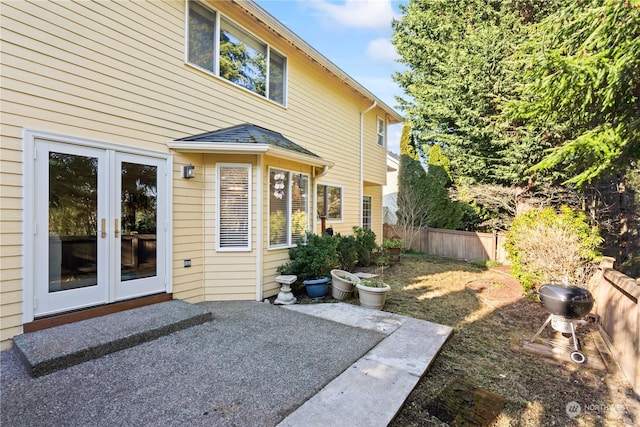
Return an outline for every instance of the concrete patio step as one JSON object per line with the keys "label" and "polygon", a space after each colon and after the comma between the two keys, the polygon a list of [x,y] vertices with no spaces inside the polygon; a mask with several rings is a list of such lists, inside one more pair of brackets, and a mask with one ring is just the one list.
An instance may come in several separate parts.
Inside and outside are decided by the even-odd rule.
{"label": "concrete patio step", "polygon": [[213,317],[211,312],[202,307],[178,300],[164,302],[128,310],[15,336],[13,342],[16,351],[32,376],[37,377],[143,343],[177,331],[210,321]]}

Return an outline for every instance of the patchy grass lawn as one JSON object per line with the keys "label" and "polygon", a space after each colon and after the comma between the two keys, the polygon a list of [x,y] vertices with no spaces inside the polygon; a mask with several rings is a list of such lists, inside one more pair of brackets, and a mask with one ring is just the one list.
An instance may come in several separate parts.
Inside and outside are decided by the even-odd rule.
{"label": "patchy grass lawn", "polygon": [[[622,418],[611,401],[605,380],[606,371],[553,360],[520,350],[519,344],[530,339],[549,315],[539,303],[523,296],[519,285],[504,269],[483,267],[469,263],[416,256],[403,256],[402,262],[385,270],[383,279],[393,288],[383,310],[454,327],[454,331],[428,371],[420,381],[391,425],[396,427],[442,425],[442,420],[434,416],[434,401],[448,385],[458,382],[472,385],[504,398],[504,407],[493,424],[499,426],[611,426],[624,425]],[[567,413],[567,404],[578,401],[583,411],[572,419]],[[579,334],[587,346],[592,345],[592,335],[586,330],[580,330]],[[542,336],[548,338],[554,336],[554,332],[549,325]]]}

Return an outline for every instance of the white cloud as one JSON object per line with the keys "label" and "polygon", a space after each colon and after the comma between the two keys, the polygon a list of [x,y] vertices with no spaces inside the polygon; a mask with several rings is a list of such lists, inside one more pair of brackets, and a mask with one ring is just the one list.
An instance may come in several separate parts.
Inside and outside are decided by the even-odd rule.
{"label": "white cloud", "polygon": [[379,38],[374,40],[370,41],[366,49],[366,53],[368,57],[374,60],[382,62],[394,62],[399,56],[395,48],[389,39]]}
{"label": "white cloud", "polygon": [[310,7],[325,14],[327,19],[347,27],[366,28],[384,30],[389,30],[391,27],[391,22],[395,15],[391,4],[392,0],[346,0],[340,4],[333,3],[326,0],[315,0],[304,3]]}

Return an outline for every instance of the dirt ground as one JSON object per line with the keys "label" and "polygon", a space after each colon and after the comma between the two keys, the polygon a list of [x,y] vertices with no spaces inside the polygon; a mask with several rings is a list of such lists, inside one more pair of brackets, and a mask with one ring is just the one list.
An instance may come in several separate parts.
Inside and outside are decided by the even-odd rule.
{"label": "dirt ground", "polygon": [[384,310],[452,326],[454,333],[407,400],[391,425],[395,427],[458,425],[533,426],[623,426],[640,424],[640,401],[607,351],[593,322],[580,322],[577,334],[587,361],[580,366],[569,359],[571,341],[548,325],[533,345],[530,340],[549,315],[537,300],[523,294],[520,284],[509,274],[509,267],[482,268],[466,262],[403,256],[402,262],[384,270],[383,278],[392,288]]}

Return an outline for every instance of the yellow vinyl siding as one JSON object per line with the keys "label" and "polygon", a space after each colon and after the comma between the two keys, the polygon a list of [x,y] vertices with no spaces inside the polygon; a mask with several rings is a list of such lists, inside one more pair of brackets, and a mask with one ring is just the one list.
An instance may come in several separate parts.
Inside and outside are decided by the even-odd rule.
{"label": "yellow vinyl siding", "polygon": [[[205,299],[202,279],[204,272],[204,238],[203,234],[204,224],[204,213],[202,208],[204,183],[205,178],[202,173],[204,166],[202,155],[191,155],[187,156],[178,155],[174,156],[173,208],[173,238],[172,242],[173,292],[175,298],[182,299],[192,302],[201,302]],[[182,167],[186,164],[193,164],[196,169],[195,178],[187,180],[182,178]],[[184,268],[184,259],[191,259],[191,267]]]}
{"label": "yellow vinyl siding", "polygon": [[[256,262],[256,178],[255,155],[205,155],[204,161],[207,166],[204,172],[205,177],[204,206],[205,219],[204,224],[204,286],[205,300],[228,299],[230,295],[235,295],[235,299],[242,300],[256,300],[256,279],[257,275]],[[217,163],[238,164],[251,164],[251,213],[250,235],[251,243],[251,251],[216,251],[217,183]]]}
{"label": "yellow vinyl siding", "polygon": [[[2,237],[0,244],[0,315],[2,348],[6,348],[11,337],[21,331],[22,313],[23,191],[27,198],[34,189],[22,189],[22,131],[27,129],[173,155],[172,243],[171,252],[173,296],[193,302],[209,299],[255,299],[257,278],[262,277],[263,297],[276,294],[275,269],[289,258],[286,249],[268,250],[267,220],[268,165],[310,173],[310,185],[314,185],[310,166],[268,157],[262,160],[262,172],[258,171],[257,156],[231,157],[253,165],[252,252],[218,253],[215,249],[215,162],[230,161],[230,156],[170,152],[165,143],[178,138],[249,122],[278,132],[336,165],[319,181],[343,186],[343,221],[332,225],[336,231],[347,234],[359,223],[361,205],[360,182],[360,113],[373,102],[308,58],[300,49],[282,38],[244,11],[242,4],[230,2],[211,2],[217,10],[287,57],[287,104],[286,108],[184,62],[185,5],[183,1],[152,2],[20,1],[0,3],[2,42],[1,134],[0,181],[0,230]],[[377,107],[365,115],[365,181],[384,184],[385,151],[376,144],[376,117],[385,113]],[[195,179],[182,179],[182,166],[191,163],[197,168]],[[263,200],[257,201],[257,173],[261,172]],[[257,224],[257,203],[262,203],[262,224]],[[256,271],[258,250],[262,250],[262,271]],[[257,248],[257,232],[263,233],[263,248]],[[191,268],[182,267],[185,259],[191,259]],[[315,205],[309,211],[315,216]]]}
{"label": "yellow vinyl siding", "polygon": [[[20,129],[6,125],[0,126],[1,135],[0,168],[0,311],[0,351],[9,348],[11,337],[21,332],[22,292],[22,273],[21,264],[22,242],[22,189],[21,185],[22,159]],[[4,123],[5,107],[3,102],[1,116]],[[4,100],[4,89],[2,89],[2,99]],[[19,137],[11,137],[12,132]]]}

